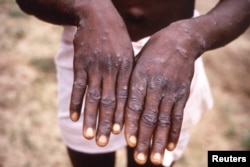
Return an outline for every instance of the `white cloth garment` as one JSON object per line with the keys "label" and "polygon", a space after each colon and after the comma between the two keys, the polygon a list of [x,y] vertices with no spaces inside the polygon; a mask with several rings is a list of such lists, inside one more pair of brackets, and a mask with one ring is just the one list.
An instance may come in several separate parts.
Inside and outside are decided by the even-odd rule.
{"label": "white cloth garment", "polygon": [[[98,153],[102,153],[114,151],[125,146],[126,142],[124,137],[124,133],[120,133],[119,135],[111,135],[110,140],[108,145],[104,147],[100,147],[96,145],[95,140],[88,140],[83,138],[82,133],[83,113],[78,122],[72,122],[69,117],[69,106],[72,86],[73,80],[73,40],[76,29],[77,28],[73,27],[65,26],[64,31],[62,37],[60,48],[57,55],[56,54],[55,61],[57,70],[58,88],[58,116],[59,124],[61,131],[62,138],[66,145],[72,149],[82,152],[91,154]],[[184,117],[182,129],[180,138],[176,149],[172,152],[166,151],[165,153],[163,166],[168,166],[173,162],[171,161],[178,159],[182,154],[189,140],[188,129],[196,123],[197,123],[203,111],[207,110],[212,107],[213,102],[208,83],[201,58],[198,58],[195,64],[195,72],[193,80],[192,80],[190,97],[189,98],[184,111]],[[137,42],[132,42],[135,54],[136,52],[137,54],[147,41],[149,37],[141,40]]]}

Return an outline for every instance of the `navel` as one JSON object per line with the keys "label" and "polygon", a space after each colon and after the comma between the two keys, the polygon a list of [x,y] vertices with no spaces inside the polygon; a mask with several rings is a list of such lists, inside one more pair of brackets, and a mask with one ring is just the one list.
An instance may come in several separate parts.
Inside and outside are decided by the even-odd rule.
{"label": "navel", "polygon": [[128,11],[127,16],[128,20],[132,22],[140,22],[144,20],[145,14],[143,10],[137,7],[131,7]]}

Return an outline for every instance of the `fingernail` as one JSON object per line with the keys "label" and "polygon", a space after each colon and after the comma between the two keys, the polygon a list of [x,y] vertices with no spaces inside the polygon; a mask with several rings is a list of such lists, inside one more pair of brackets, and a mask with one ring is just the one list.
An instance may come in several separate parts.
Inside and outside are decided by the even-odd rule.
{"label": "fingernail", "polygon": [[117,123],[115,125],[114,123],[112,130],[113,130],[113,134],[114,132],[115,134],[120,133],[121,130],[121,126]]}
{"label": "fingernail", "polygon": [[79,116],[77,112],[71,112],[71,115],[70,116],[72,121],[76,122],[77,120],[78,122]]}
{"label": "fingernail", "polygon": [[129,142],[130,146],[134,147],[135,145],[136,147],[137,142],[137,138],[134,136],[130,136],[129,138]]}
{"label": "fingernail", "polygon": [[172,141],[171,143],[169,143],[167,148],[168,148],[169,151],[173,151],[175,149],[175,145]]}
{"label": "fingernail", "polygon": [[94,132],[93,128],[87,128],[86,132],[85,133],[85,137],[88,138],[93,138],[94,136]]}
{"label": "fingernail", "polygon": [[156,153],[153,155],[153,159],[156,163],[157,162],[161,163],[162,159],[162,157],[160,153]]}
{"label": "fingernail", "polygon": [[145,162],[146,161],[146,157],[144,153],[140,153],[137,155],[137,159],[140,161]]}
{"label": "fingernail", "polygon": [[108,138],[106,136],[102,135],[101,135],[98,140],[98,145],[101,146],[105,146],[107,144],[108,140]]}

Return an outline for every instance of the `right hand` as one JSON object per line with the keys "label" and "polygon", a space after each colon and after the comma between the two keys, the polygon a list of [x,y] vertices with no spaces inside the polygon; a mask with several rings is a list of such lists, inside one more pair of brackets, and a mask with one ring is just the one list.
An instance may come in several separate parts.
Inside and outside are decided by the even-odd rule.
{"label": "right hand", "polygon": [[92,1],[90,3],[91,7],[84,9],[83,15],[84,19],[81,20],[77,29],[74,40],[74,79],[70,104],[70,116],[73,121],[77,121],[79,119],[83,104],[83,100],[86,90],[86,98],[84,112],[83,135],[85,138],[90,139],[96,138],[97,145],[104,146],[108,143],[109,137],[111,132],[118,134],[122,128],[124,120],[124,110],[128,92],[128,84],[133,65],[133,52],[131,42],[124,23],[122,19],[110,1],[97,3]]}

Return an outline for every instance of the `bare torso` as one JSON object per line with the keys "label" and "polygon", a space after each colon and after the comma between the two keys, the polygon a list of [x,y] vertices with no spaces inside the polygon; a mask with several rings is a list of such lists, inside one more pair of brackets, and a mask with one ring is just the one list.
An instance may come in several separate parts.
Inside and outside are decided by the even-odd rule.
{"label": "bare torso", "polygon": [[170,24],[171,22],[183,19],[192,17],[194,8],[194,0],[113,0],[113,2],[119,12],[123,18],[127,26],[130,36],[132,40],[137,40],[146,36],[148,36]]}
{"label": "bare torso", "polygon": [[123,18],[127,26],[131,39],[135,41],[139,39],[150,35],[156,32],[170,24],[171,22],[183,19],[192,17],[194,8],[194,0],[157,0],[151,1],[153,0],[113,0],[113,2],[119,12]]}

